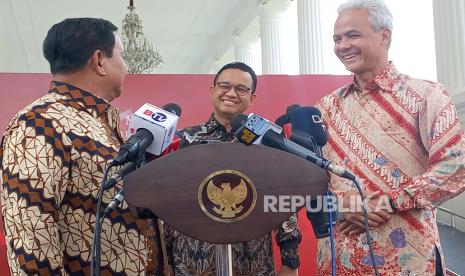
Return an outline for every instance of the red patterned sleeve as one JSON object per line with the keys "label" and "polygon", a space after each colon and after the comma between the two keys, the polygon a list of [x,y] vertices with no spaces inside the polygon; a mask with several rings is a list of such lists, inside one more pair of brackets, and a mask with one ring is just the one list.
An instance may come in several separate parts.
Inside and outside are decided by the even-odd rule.
{"label": "red patterned sleeve", "polygon": [[415,208],[422,208],[426,206],[437,206],[450,199],[456,196],[465,190],[465,143],[463,131],[460,124],[455,107],[446,90],[438,84],[426,97],[419,115],[419,130],[422,142],[429,155],[429,168],[424,174],[414,177],[410,180],[409,184],[401,189],[394,190],[389,193],[392,203],[398,211],[403,211]]}

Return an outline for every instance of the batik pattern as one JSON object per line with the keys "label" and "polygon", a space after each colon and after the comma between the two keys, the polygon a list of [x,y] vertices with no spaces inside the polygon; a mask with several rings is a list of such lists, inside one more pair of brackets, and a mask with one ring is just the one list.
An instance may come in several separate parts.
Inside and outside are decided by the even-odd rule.
{"label": "batik pattern", "polygon": [[[366,192],[380,192],[389,196],[396,210],[389,221],[371,231],[374,241],[375,261],[382,275],[435,275],[436,247],[441,251],[436,220],[436,207],[465,190],[465,146],[463,132],[459,123],[455,108],[444,87],[436,83],[411,78],[398,72],[392,62],[361,91],[354,82],[324,97],[317,105],[321,110],[328,130],[329,140],[323,151],[326,158],[344,166],[354,173],[361,181]],[[340,233],[340,222],[335,229],[337,275],[368,275],[373,273],[365,234],[346,236]],[[328,276],[331,272],[331,256],[329,240],[319,240],[318,261],[318,274]],[[348,191],[355,189],[352,183],[333,175],[330,181],[330,189],[341,197]]]}
{"label": "batik pattern", "polygon": [[[90,257],[96,210],[97,195],[105,169],[118,151],[122,141],[117,130],[119,118],[118,111],[106,101],[90,93],[64,83],[52,82],[49,93],[17,113],[9,125],[2,139],[0,155],[2,174],[2,210],[9,262],[12,275],[90,275]],[[153,274],[160,275],[163,262],[161,258],[159,232],[154,220],[137,220],[130,214],[127,204],[123,204],[104,219],[102,229],[101,259],[102,275],[120,275]],[[120,183],[103,194],[104,209],[121,187]]]}

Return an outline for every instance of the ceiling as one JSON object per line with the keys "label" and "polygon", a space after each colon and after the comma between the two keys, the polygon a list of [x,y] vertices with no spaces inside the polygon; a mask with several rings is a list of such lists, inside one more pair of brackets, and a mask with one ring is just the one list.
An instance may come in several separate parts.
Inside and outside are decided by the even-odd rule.
{"label": "ceiling", "polygon": [[[142,21],[145,35],[159,51],[165,64],[159,73],[208,73],[214,65],[215,60],[222,56],[231,45],[233,37],[242,33],[250,24],[258,14],[259,9],[264,0],[134,0],[135,10]],[[129,0],[0,0],[0,72],[49,72],[48,64],[42,55],[42,43],[49,28],[54,24],[66,18],[73,17],[100,17],[110,21],[120,28],[122,20],[127,11]],[[258,35],[258,28],[254,32]]]}

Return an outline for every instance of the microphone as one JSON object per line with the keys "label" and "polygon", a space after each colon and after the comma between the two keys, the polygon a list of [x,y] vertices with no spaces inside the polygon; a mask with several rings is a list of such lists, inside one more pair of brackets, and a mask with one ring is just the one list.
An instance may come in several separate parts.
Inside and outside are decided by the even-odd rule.
{"label": "microphone", "polygon": [[[294,122],[291,137],[301,143],[296,143],[283,137],[279,134],[271,130],[267,130],[260,141],[263,145],[272,147],[292,153],[302,157],[316,164],[326,170],[332,171],[338,175],[350,179],[354,176],[341,167],[337,166],[309,149],[309,148],[319,150],[316,152],[321,152],[321,148],[311,134],[318,137],[320,142],[327,140],[326,131],[320,126],[314,126],[315,122],[321,122],[321,114],[317,108],[305,108],[295,114]],[[314,214],[307,211],[307,216],[310,220],[316,237],[320,239],[329,236],[329,230],[328,214],[321,211]],[[241,114],[237,119],[233,117],[232,129],[239,129],[235,133],[236,137],[259,135],[256,133],[250,134],[251,130],[240,125],[244,120],[245,115]],[[334,222],[340,219],[340,214],[335,211],[331,211],[329,216],[331,216]],[[311,208],[316,210],[318,201],[310,201]],[[310,120],[311,116],[307,115],[319,115],[320,120]],[[243,141],[246,139],[237,139],[247,145],[251,144]],[[311,133],[306,133],[301,130],[309,131]],[[291,121],[291,115],[287,118]]]}
{"label": "microphone", "polygon": [[120,150],[117,155],[112,162],[113,165],[120,165],[125,163],[138,157],[153,143],[154,139],[154,135],[148,130],[144,128],[141,128],[133,135],[121,146]]}
{"label": "microphone", "polygon": [[236,133],[242,126],[244,126],[248,119],[247,115],[245,115],[241,113],[238,113],[234,115],[231,121],[231,131],[232,133]]}
{"label": "microphone", "polygon": [[235,140],[247,145],[256,144],[261,144],[262,136],[269,130],[278,133],[282,133],[282,128],[262,117],[257,114],[251,113],[246,121],[236,130],[239,123],[244,121],[245,117],[243,114],[235,116],[231,124],[234,132]]}
{"label": "microphone", "polygon": [[103,214],[103,218],[104,217],[111,213],[124,199],[124,188],[122,188],[113,198],[109,204],[108,205]]}
{"label": "microphone", "polygon": [[[116,172],[114,176],[107,180],[104,186],[105,189],[108,189],[114,186],[117,182],[121,180],[127,175],[133,171],[137,169],[137,162],[129,162],[124,165]],[[104,212],[104,216],[108,215],[112,211],[124,200],[124,188],[121,188],[119,191],[111,201],[107,207]],[[151,154],[148,161],[152,161],[158,158],[166,155],[179,149],[180,145],[180,139],[178,136],[163,152],[162,154],[157,156]]]}
{"label": "microphone", "polygon": [[132,135],[121,147],[119,152],[112,162],[113,165],[120,165],[130,161],[137,161],[145,151],[155,155],[160,155],[170,144],[173,138],[179,117],[181,113],[181,109],[177,104],[171,103],[165,105],[162,109],[146,103],[133,114],[129,123],[129,130]]}
{"label": "microphone", "polygon": [[283,128],[284,128],[285,125],[290,123],[290,115],[295,109],[300,108],[300,105],[296,104],[295,104],[288,106],[286,109],[286,113],[280,116],[275,120],[275,124]]}
{"label": "microphone", "polygon": [[174,103],[169,103],[162,106],[162,109],[174,114],[178,116],[179,117],[181,116],[182,110],[180,106]]}
{"label": "microphone", "polygon": [[[328,170],[337,175],[354,181],[355,177],[350,172],[346,171],[343,167],[339,166],[298,144],[282,136],[280,133],[282,129],[269,121],[256,114],[251,113],[254,116],[250,116],[244,125],[240,127],[234,134],[238,141],[247,145],[256,144],[260,144],[282,150],[301,157],[313,163],[326,170]],[[238,122],[244,121],[244,114],[237,114],[233,119],[232,125],[233,129],[237,127]],[[275,126],[279,128],[279,132],[275,131]],[[321,137],[319,141],[323,141]]]}
{"label": "microphone", "polygon": [[328,137],[327,136],[326,128],[323,123],[322,116],[320,110],[314,107],[300,107],[293,110],[290,114],[290,120],[292,127],[293,131],[297,130],[304,133],[311,135],[316,143],[316,145],[321,147],[325,145],[327,142]]}
{"label": "microphone", "polygon": [[279,134],[273,131],[268,130],[263,136],[261,141],[263,145],[271,147],[285,151],[301,157],[317,165],[322,168],[331,172],[341,177],[355,181],[355,176],[340,166],[335,164],[300,145],[290,140],[285,138]]}
{"label": "microphone", "polygon": [[321,113],[317,108],[311,107],[301,107],[292,111],[290,115],[290,120],[292,128],[291,134],[289,138],[294,142],[322,156],[322,148],[327,142],[327,134],[325,126],[322,124]]}
{"label": "microphone", "polygon": [[111,178],[107,179],[103,187],[104,190],[107,190],[113,187],[118,182],[123,179],[126,175],[137,169],[137,163],[135,162],[128,162],[122,166]]}
{"label": "microphone", "polygon": [[[327,133],[321,119],[321,113],[317,108],[311,107],[301,107],[291,112],[290,119],[292,126],[292,132],[290,138],[292,141],[316,153],[320,156],[323,156],[322,151],[322,147],[327,141]],[[310,203],[310,210],[307,205],[307,217],[310,221],[315,235],[317,239],[328,237],[330,235],[329,228],[337,222],[341,217],[341,213],[332,208],[327,211],[318,209],[318,200],[312,200]],[[334,205],[337,205],[337,197],[333,194],[322,196],[326,202],[330,202]]]}
{"label": "microphone", "polygon": [[[146,151],[153,154],[160,154],[170,143],[173,138],[181,110],[181,108],[175,104],[168,104],[164,106],[167,110],[162,109],[146,103],[133,114],[129,123],[129,129],[132,136],[121,146],[120,150],[112,162],[110,162],[109,167],[124,164],[130,161],[135,164],[128,164],[122,167],[114,177],[107,182],[103,183],[98,195],[98,199],[94,238],[92,244],[91,274],[96,264],[97,268],[97,274],[99,274],[100,268],[100,244],[101,226],[103,222],[100,211],[103,194],[105,187],[112,187],[127,174],[146,161],[144,155]],[[124,198],[124,189],[121,189],[113,199],[104,211],[103,216],[108,215]]]}

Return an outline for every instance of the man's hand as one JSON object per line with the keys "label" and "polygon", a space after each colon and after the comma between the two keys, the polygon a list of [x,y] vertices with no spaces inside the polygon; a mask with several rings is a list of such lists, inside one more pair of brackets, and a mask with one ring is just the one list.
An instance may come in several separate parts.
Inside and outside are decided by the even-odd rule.
{"label": "man's hand", "polygon": [[346,220],[345,219],[342,223],[340,231],[345,235],[357,235],[365,232],[365,228],[362,228]]}
{"label": "man's hand", "polygon": [[292,269],[289,267],[285,265],[282,265],[281,268],[277,274],[277,276],[298,276],[298,270],[296,269]]}
{"label": "man's hand", "polygon": [[[343,198],[343,212],[344,222],[342,223],[341,230],[343,234],[348,235],[359,234],[365,231],[364,215],[361,198],[358,191],[348,191]],[[393,211],[389,203],[389,199],[387,196],[380,193],[374,193],[366,196],[366,205],[368,209],[368,225],[371,230],[385,223],[390,219],[390,215]]]}

